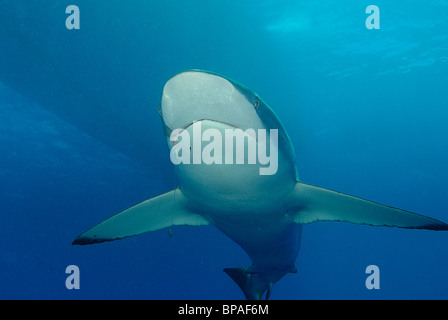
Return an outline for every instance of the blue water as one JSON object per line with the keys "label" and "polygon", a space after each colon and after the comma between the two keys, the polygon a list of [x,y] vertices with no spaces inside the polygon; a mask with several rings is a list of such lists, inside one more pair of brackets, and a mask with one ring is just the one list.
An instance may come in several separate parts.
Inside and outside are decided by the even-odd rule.
{"label": "blue water", "polygon": [[[175,187],[177,183],[170,161],[157,109],[164,83],[176,73],[193,68],[209,70],[237,80],[258,93],[276,111],[294,143],[299,174],[302,181],[448,221],[448,169],[448,0],[399,2],[381,1],[322,1],[226,0],[154,1],[20,0],[0,2],[0,229],[0,299],[241,299],[241,290],[221,270],[226,267],[247,266],[250,262],[243,250],[213,227],[174,227],[170,238],[167,229],[110,243],[87,246],[71,246],[73,239],[86,229],[120,211]],[[298,274],[288,274],[274,286],[271,299],[448,299],[448,232],[419,231],[321,222],[303,227],[302,245],[297,261]],[[72,3],[80,7],[80,30],[65,29],[65,8]],[[366,290],[366,266],[374,264],[380,268],[380,290]],[[365,7],[373,4],[380,8],[380,30],[367,30]],[[80,289],[68,290],[65,285],[67,265],[77,265],[80,270]]]}

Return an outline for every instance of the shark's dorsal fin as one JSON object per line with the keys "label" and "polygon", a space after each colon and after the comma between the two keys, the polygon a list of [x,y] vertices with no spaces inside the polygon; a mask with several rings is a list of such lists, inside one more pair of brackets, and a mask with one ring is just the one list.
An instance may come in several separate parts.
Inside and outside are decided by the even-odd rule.
{"label": "shark's dorsal fin", "polygon": [[286,202],[287,212],[286,217],[294,222],[302,224],[311,223],[317,221],[339,221],[376,226],[384,226],[414,229],[443,230],[448,230],[448,224],[426,216],[395,208],[387,206],[345,194],[314,186],[298,182]]}
{"label": "shark's dorsal fin", "polygon": [[200,226],[209,224],[209,222],[201,216],[188,210],[187,207],[187,200],[179,188],[145,201],[126,210],[102,222],[83,233],[74,240],[72,244],[78,244],[80,245],[111,241],[141,234],[146,232],[159,230],[177,225],[181,225]]}

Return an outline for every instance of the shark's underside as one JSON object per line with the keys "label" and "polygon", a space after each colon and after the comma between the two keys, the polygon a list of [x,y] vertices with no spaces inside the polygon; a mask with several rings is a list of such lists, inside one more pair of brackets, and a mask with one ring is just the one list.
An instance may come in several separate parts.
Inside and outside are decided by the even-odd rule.
{"label": "shark's underside", "polygon": [[[291,142],[280,121],[270,107],[255,93],[238,83],[215,74],[194,70],[178,74],[169,80],[163,90],[160,112],[169,148],[172,153],[181,143],[189,143],[192,159],[196,150],[203,153],[218,136],[224,136],[228,130],[239,129],[243,132],[266,130],[269,140],[273,131],[277,132],[275,144],[270,146],[270,154],[277,152],[277,167],[274,174],[261,175],[259,168],[266,164],[259,161],[251,164],[238,161],[232,153],[232,163],[180,163],[175,166],[179,181],[179,188],[145,201],[118,214],[82,233],[73,243],[83,245],[115,240],[177,225],[198,226],[212,224],[241,246],[248,254],[252,262],[250,267],[223,269],[243,291],[247,299],[260,299],[265,292],[268,299],[273,284],[288,273],[296,272],[295,264],[300,242],[301,225],[317,221],[341,221],[374,226],[384,226],[414,229],[448,230],[448,225],[435,219],[300,182],[297,177],[294,152]],[[211,143],[199,146],[192,140],[198,127],[202,134],[213,131],[214,139],[202,140]],[[261,142],[259,137],[248,134],[244,138],[244,150],[249,154],[251,141],[259,147]],[[214,145],[213,157],[221,151],[224,156],[230,151],[221,145]],[[172,132],[179,132],[174,140]],[[177,156],[186,157],[180,151]]]}

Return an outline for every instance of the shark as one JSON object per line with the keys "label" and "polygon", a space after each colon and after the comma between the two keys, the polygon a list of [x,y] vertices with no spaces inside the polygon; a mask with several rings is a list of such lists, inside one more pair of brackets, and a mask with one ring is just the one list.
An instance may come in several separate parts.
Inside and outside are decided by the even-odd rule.
{"label": "shark", "polygon": [[[178,161],[174,164],[179,186],[173,190],[142,202],[94,226],[81,234],[73,241],[73,245],[85,245],[111,241],[180,225],[197,226],[213,225],[240,246],[250,258],[252,265],[243,267],[227,268],[223,270],[241,289],[246,299],[257,300],[270,297],[273,285],[287,274],[298,272],[295,264],[300,245],[302,225],[320,221],[337,221],[365,225],[434,230],[448,230],[448,224],[430,217],[388,206],[302,182],[298,177],[295,161],[295,152],[289,136],[274,111],[253,91],[237,82],[215,73],[201,70],[189,70],[177,74],[167,81],[163,89],[159,111],[170,153],[188,160],[208,148],[209,154],[214,155],[221,153],[232,161],[224,163],[216,161]],[[247,156],[253,145],[261,148],[262,137],[249,133],[264,129],[269,139],[275,131],[275,139],[271,139],[265,151],[271,154],[276,153],[276,171],[269,174],[260,174],[260,167],[267,164],[258,160],[251,163],[238,158]],[[244,133],[240,143],[246,153],[241,156],[235,152],[237,143],[227,148],[221,143],[213,144],[212,152],[209,147],[220,136],[224,136],[228,130],[239,130]],[[194,135],[199,125],[203,133],[207,130],[213,134],[201,140],[207,144],[194,142]],[[177,147],[182,143],[188,147],[181,151]]]}

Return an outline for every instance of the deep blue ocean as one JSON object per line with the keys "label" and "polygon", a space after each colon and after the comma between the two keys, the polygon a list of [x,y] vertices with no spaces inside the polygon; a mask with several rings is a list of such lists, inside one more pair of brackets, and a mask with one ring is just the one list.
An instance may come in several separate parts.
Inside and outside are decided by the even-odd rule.
{"label": "deep blue ocean", "polygon": [[[71,246],[72,241],[84,230],[135,204],[175,188],[177,183],[157,109],[165,81],[186,69],[206,69],[238,81],[259,94],[279,116],[294,145],[300,180],[305,182],[418,213],[448,222],[448,0],[400,1],[204,0],[172,1],[0,0],[0,299],[244,299],[242,292],[221,269],[251,265],[248,257],[242,249],[214,227],[173,227],[171,237],[167,229],[123,240],[87,246]],[[303,226],[302,245],[296,262],[298,273],[285,276],[274,287],[270,299],[448,299],[448,232],[375,227],[333,222],[320,222]],[[71,4],[79,7],[80,29],[66,29],[66,8]],[[380,289],[367,290],[365,283],[369,264],[380,269]],[[80,272],[80,289],[66,289],[68,265],[78,265]],[[380,29],[366,28],[367,6],[376,5],[380,11]]]}

